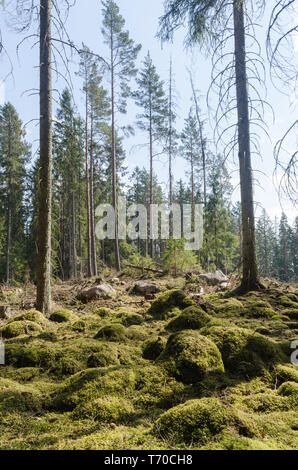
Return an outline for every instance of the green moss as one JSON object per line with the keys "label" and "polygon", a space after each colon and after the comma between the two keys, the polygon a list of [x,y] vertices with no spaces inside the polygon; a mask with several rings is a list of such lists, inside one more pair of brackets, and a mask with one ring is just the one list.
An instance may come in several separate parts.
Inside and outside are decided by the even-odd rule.
{"label": "green moss", "polygon": [[251,397],[244,399],[242,403],[244,405],[250,410],[256,413],[269,413],[277,411],[286,411],[291,409],[291,403],[284,397],[272,392],[267,392],[269,393],[264,393],[256,394]]}
{"label": "green moss", "polygon": [[61,323],[70,321],[72,314],[72,312],[68,310],[64,309],[62,309],[52,313],[50,316],[50,320],[57,323]]}
{"label": "green moss", "polygon": [[16,367],[42,367],[49,368],[55,366],[55,350],[53,346],[47,345],[46,343],[42,343],[38,345],[35,345],[6,344],[6,362],[8,365],[12,365]]}
{"label": "green moss", "polygon": [[244,306],[242,302],[237,299],[233,298],[219,298],[211,302],[216,312],[217,313],[224,316],[228,316],[235,315],[237,316],[244,312]]}
{"label": "green moss", "polygon": [[164,319],[168,318],[169,314],[174,308],[178,308],[182,310],[192,305],[193,305],[193,301],[181,290],[171,290],[165,292],[158,297],[152,304],[147,313],[156,319]]}
{"label": "green moss", "polygon": [[141,326],[137,325],[133,325],[126,329],[126,335],[130,340],[137,341],[143,341],[147,339],[148,337],[148,332]]}
{"label": "green moss", "polygon": [[123,325],[127,327],[135,325],[141,325],[144,321],[143,317],[141,315],[137,314],[131,314],[126,316],[123,321]]}
{"label": "green moss", "polygon": [[282,396],[289,396],[296,395],[298,398],[298,383],[296,382],[292,382],[288,381],[290,382],[285,382],[278,388],[277,393]]}
{"label": "green moss", "polygon": [[26,385],[21,385],[16,382],[6,379],[0,377],[0,413],[18,413],[27,411],[38,412],[42,410],[45,400],[41,393],[32,386]]}
{"label": "green moss", "polygon": [[123,341],[125,338],[125,328],[120,324],[115,324],[117,323],[113,324],[107,325],[101,328],[95,336],[94,338],[97,339],[107,339],[110,341]]}
{"label": "green moss", "polygon": [[95,352],[88,357],[87,362],[87,366],[90,368],[106,367],[112,365],[120,365],[120,355],[118,350],[116,346],[112,344],[102,344],[99,351]]}
{"label": "green moss", "polygon": [[273,375],[275,375],[279,382],[287,382],[289,381],[298,383],[298,366],[290,365],[287,366],[279,364],[277,366]]}
{"label": "green moss", "polygon": [[79,320],[74,323],[73,323],[72,327],[71,327],[73,331],[80,332],[84,332],[86,328],[86,322],[82,320]]}
{"label": "green moss", "polygon": [[209,339],[201,335],[196,331],[189,330],[176,333],[171,336],[168,341],[165,349],[157,360],[163,363],[172,375],[185,383],[192,383],[201,381],[209,374],[220,373],[224,371],[221,355],[216,345]]}
{"label": "green moss", "polygon": [[213,437],[219,434],[228,426],[231,419],[231,413],[228,407],[224,406],[218,399],[212,398],[204,398],[199,400],[192,400],[171,409],[163,414],[154,425],[154,434],[168,441],[189,444],[198,443],[203,444]]}
{"label": "green moss", "polygon": [[21,321],[30,321],[41,325],[41,326],[45,325],[47,321],[46,320],[45,316],[40,312],[36,310],[31,310],[27,312],[12,319],[10,322]]}
{"label": "green moss", "polygon": [[291,295],[292,294],[286,294],[288,295],[283,295],[280,297],[279,297],[278,301],[280,305],[291,308],[296,309],[298,308],[298,299],[296,295],[295,294]]}
{"label": "green moss", "polygon": [[179,331],[189,329],[200,329],[207,325],[211,321],[211,317],[199,307],[193,306],[183,309],[182,314],[170,321],[166,327],[167,330],[172,331]]}
{"label": "green moss", "polygon": [[265,318],[269,319],[274,317],[276,313],[271,307],[264,307],[255,305],[251,305],[248,311],[244,313],[247,316],[254,318]]}
{"label": "green moss", "polygon": [[167,341],[163,338],[159,337],[157,339],[151,340],[146,341],[143,346],[143,352],[142,357],[145,359],[150,360],[154,360],[158,358],[165,348],[166,342]]}
{"label": "green moss", "polygon": [[289,308],[282,311],[282,315],[288,317],[290,319],[294,320],[298,320],[298,307],[296,308]]}
{"label": "green moss", "polygon": [[34,322],[30,321],[20,320],[21,321],[17,321],[10,323],[9,323],[2,328],[0,329],[0,333],[3,337],[8,339],[17,337],[21,335],[30,335],[37,334],[42,332],[42,327],[38,324]]}
{"label": "green moss", "polygon": [[112,315],[112,310],[108,308],[102,307],[101,307],[97,309],[93,312],[96,315],[101,316],[99,317],[104,318]]}
{"label": "green moss", "polygon": [[251,334],[250,330],[246,330],[241,328],[235,327],[210,326],[201,331],[203,335],[204,334],[214,342],[217,346],[221,353],[224,364],[228,366],[229,364],[229,359],[240,353],[246,343],[248,336]]}
{"label": "green moss", "polygon": [[114,423],[119,424],[127,422],[130,417],[134,412],[134,409],[132,405],[127,399],[116,397],[105,397],[103,398],[99,398],[86,402],[80,403],[76,408],[73,413],[73,417],[80,419],[91,419],[95,421],[99,421],[102,423]]}

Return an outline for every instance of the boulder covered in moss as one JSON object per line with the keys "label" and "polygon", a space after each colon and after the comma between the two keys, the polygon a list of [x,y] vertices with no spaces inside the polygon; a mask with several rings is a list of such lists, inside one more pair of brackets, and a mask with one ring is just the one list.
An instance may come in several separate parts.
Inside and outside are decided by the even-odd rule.
{"label": "boulder covered in moss", "polygon": [[49,319],[54,322],[58,323],[62,323],[70,321],[72,316],[72,312],[66,309],[61,309],[59,310],[54,312],[50,315]]}
{"label": "boulder covered in moss", "polygon": [[45,316],[40,312],[36,310],[30,310],[23,314],[17,316],[12,319],[11,322],[20,321],[29,321],[34,322],[41,325],[41,326],[45,325],[47,321]]}
{"label": "boulder covered in moss", "polygon": [[212,306],[216,313],[220,314],[222,316],[238,316],[244,312],[244,304],[239,300],[235,298],[229,297],[231,298],[225,298],[221,296],[211,296],[209,300]]}
{"label": "boulder covered in moss", "polygon": [[137,314],[130,314],[126,316],[123,321],[123,325],[127,327],[135,325],[140,325],[144,322],[144,318],[141,315]]}
{"label": "boulder covered in moss", "polygon": [[279,383],[286,382],[290,381],[298,383],[298,365],[290,365],[292,364],[286,365],[278,364],[273,374],[277,379]]}
{"label": "boulder covered in moss", "polygon": [[51,368],[56,366],[56,350],[54,346],[50,345],[45,342],[40,342],[40,344],[25,345],[19,344],[7,344],[5,352],[6,365],[12,365],[16,367],[36,367]]}
{"label": "boulder covered in moss", "polygon": [[167,342],[165,349],[157,360],[163,363],[171,375],[185,383],[194,383],[203,380],[207,375],[212,374],[212,375],[224,372],[224,367],[219,349],[211,340],[201,335],[196,331],[189,330],[176,333],[171,335]]}
{"label": "boulder covered in moss", "polygon": [[79,320],[74,323],[73,323],[72,327],[71,327],[73,331],[80,332],[84,332],[86,328],[86,322],[82,320]]}
{"label": "boulder covered in moss", "polygon": [[152,304],[147,313],[156,319],[167,319],[170,315],[172,310],[176,308],[183,310],[188,307],[194,304],[192,300],[181,290],[170,290],[161,294]]}
{"label": "boulder covered in moss", "polygon": [[123,325],[116,323],[108,325],[107,325],[101,328],[95,336],[94,338],[97,339],[105,339],[111,341],[123,341],[125,338],[125,331],[126,331]]}
{"label": "boulder covered in moss", "polygon": [[101,316],[99,317],[104,318],[112,315],[112,310],[108,308],[104,307],[99,307],[101,308],[97,308],[93,313],[96,315]]}
{"label": "boulder covered in moss", "polygon": [[179,331],[189,329],[200,329],[204,327],[211,321],[211,317],[201,308],[198,306],[190,306],[182,311],[182,313],[175,318],[170,321],[166,327],[167,330],[172,331]]}
{"label": "boulder covered in moss", "polygon": [[87,367],[92,368],[105,367],[113,365],[120,365],[120,355],[118,349],[112,344],[103,344],[99,351],[94,352],[88,357],[87,362]]}
{"label": "boulder covered in moss", "polygon": [[221,433],[229,424],[233,419],[233,414],[230,408],[223,405],[217,398],[202,398],[188,401],[165,412],[157,421],[154,426],[154,434],[159,437],[173,442],[189,444],[203,444],[215,436]]}
{"label": "boulder covered in moss", "polygon": [[35,412],[41,412],[46,401],[46,397],[38,390],[34,386],[30,385],[22,385],[14,381],[4,378],[0,378],[0,413],[6,413]]}
{"label": "boulder covered in moss", "polygon": [[19,320],[21,321],[16,321],[9,323],[2,328],[0,330],[0,334],[4,338],[9,339],[17,337],[23,335],[29,335],[40,334],[43,330],[41,326],[37,323],[31,321],[23,320]]}
{"label": "boulder covered in moss", "polygon": [[255,413],[269,413],[281,411],[287,411],[291,409],[291,403],[286,397],[282,396],[270,391],[271,392],[254,394],[254,395],[243,400],[242,405],[246,406],[249,410]]}
{"label": "boulder covered in moss", "polygon": [[157,338],[152,340],[152,339],[145,342],[143,346],[143,350],[142,357],[145,359],[149,360],[153,360],[157,359],[164,350],[165,349],[166,341],[164,338],[159,337]]}
{"label": "boulder covered in moss", "polygon": [[248,299],[245,305],[245,310],[244,315],[253,318],[265,318],[269,319],[275,316],[277,314],[276,313],[268,301],[267,301],[252,297]]}
{"label": "boulder covered in moss", "polygon": [[288,381],[290,382],[285,382],[281,385],[280,386],[277,391],[278,395],[285,396],[296,396],[298,400],[298,383],[296,382],[292,382]]}

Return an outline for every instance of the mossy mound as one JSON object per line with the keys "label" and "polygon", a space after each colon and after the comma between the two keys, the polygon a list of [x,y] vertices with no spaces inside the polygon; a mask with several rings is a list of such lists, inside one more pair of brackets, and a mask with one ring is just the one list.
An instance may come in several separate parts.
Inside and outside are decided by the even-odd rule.
{"label": "mossy mound", "polygon": [[298,366],[291,365],[287,365],[287,366],[279,364],[276,368],[273,375],[277,378],[280,383],[289,381],[298,383]]}
{"label": "mossy mound", "polygon": [[276,313],[268,301],[263,300],[256,298],[253,297],[246,300],[245,309],[244,315],[253,318],[266,318],[270,319],[276,315]]}
{"label": "mossy mound", "polygon": [[154,434],[164,439],[180,443],[192,444],[195,443],[203,444],[220,433],[228,426],[232,419],[232,412],[216,398],[205,398],[201,399],[191,400],[185,403],[171,409],[164,413],[157,421],[154,426]]}
{"label": "mossy mound", "polygon": [[156,319],[166,319],[171,315],[171,311],[175,308],[182,310],[192,305],[193,305],[193,301],[181,290],[169,290],[160,295],[152,304],[147,313]]}
{"label": "mossy mound", "polygon": [[290,382],[285,382],[278,388],[277,393],[282,396],[296,396],[298,399],[298,383],[288,381]]}
{"label": "mossy mound", "polygon": [[113,313],[111,309],[103,307],[101,307],[97,309],[93,312],[96,315],[100,316],[102,318],[108,317],[112,315],[112,313]]}
{"label": "mossy mound", "polygon": [[211,321],[211,317],[203,310],[200,307],[192,306],[183,310],[181,314],[177,317],[171,320],[166,327],[167,330],[172,331],[178,331],[190,329],[200,329],[207,325]]}
{"label": "mossy mound", "polygon": [[40,412],[42,409],[46,400],[44,396],[33,386],[29,385],[22,385],[14,381],[8,379],[0,378],[0,413],[9,413],[24,412],[28,411],[33,412]]}
{"label": "mossy mound", "polygon": [[105,367],[113,365],[120,365],[120,355],[118,350],[116,346],[112,344],[102,344],[99,351],[93,353],[88,357],[87,362],[87,367],[92,368]]}
{"label": "mossy mound", "polygon": [[291,308],[298,309],[298,296],[295,294],[286,294],[288,295],[284,295],[280,296],[278,300],[279,304],[285,307]]}
{"label": "mossy mound", "polygon": [[112,423],[121,424],[126,423],[134,412],[133,405],[126,399],[112,396],[110,397],[98,398],[87,402],[83,402],[78,405],[73,412],[73,416],[78,419],[90,419],[104,423]]}
{"label": "mossy mound", "polygon": [[143,341],[147,339],[148,337],[148,333],[142,326],[138,325],[133,325],[128,328],[127,327],[126,334],[127,338],[128,338],[133,341]]}
{"label": "mossy mound", "polygon": [[166,347],[158,359],[158,361],[162,362],[173,376],[185,383],[193,383],[201,381],[209,374],[221,373],[225,371],[220,352],[215,344],[209,339],[201,335],[196,331],[188,330],[172,334],[167,342]]}
{"label": "mossy mound", "polygon": [[80,332],[84,332],[86,329],[86,322],[82,320],[77,320],[79,321],[74,322],[71,328],[73,331]]}
{"label": "mossy mound", "polygon": [[282,349],[278,344],[263,336],[257,333],[236,327],[228,327],[212,326],[211,328],[201,331],[213,340],[219,349],[222,355],[223,361],[227,370],[233,373],[251,377],[259,375],[263,373],[269,368],[279,363],[286,362],[287,358]]}
{"label": "mossy mound", "polygon": [[4,338],[9,339],[17,337],[23,335],[32,335],[41,333],[43,330],[41,326],[37,323],[31,321],[21,320],[20,321],[16,321],[9,323],[2,328],[0,329],[0,333]]}
{"label": "mossy mound", "polygon": [[30,321],[38,324],[42,326],[44,326],[47,322],[47,321],[44,315],[40,312],[36,310],[30,310],[25,313],[18,316],[12,319],[9,323],[19,321]]}
{"label": "mossy mound", "polygon": [[242,313],[244,312],[244,307],[243,303],[239,300],[235,298],[218,298],[210,301],[216,313],[222,316],[238,316]]}
{"label": "mossy mound", "polygon": [[113,324],[107,325],[101,328],[95,336],[94,338],[97,339],[106,339],[110,341],[121,341],[125,340],[125,329],[123,325],[115,323],[116,324]]}
{"label": "mossy mound", "polygon": [[140,325],[144,322],[144,318],[141,315],[137,314],[130,314],[126,316],[123,321],[123,325],[127,327],[135,325]]}
{"label": "mossy mound", "polygon": [[285,397],[272,392],[267,392],[269,393],[264,393],[256,394],[250,397],[246,398],[242,401],[242,405],[246,406],[249,410],[255,413],[270,413],[278,411],[287,411],[291,409],[292,403]]}
{"label": "mossy mound", "polygon": [[153,360],[157,359],[164,350],[165,349],[166,341],[164,338],[158,337],[157,339],[151,340],[146,341],[143,346],[143,352],[142,357],[145,359],[149,360]]}
{"label": "mossy mound", "polygon": [[71,320],[72,316],[72,312],[68,310],[64,309],[62,309],[52,313],[49,318],[52,321],[57,323],[61,323],[68,322]]}

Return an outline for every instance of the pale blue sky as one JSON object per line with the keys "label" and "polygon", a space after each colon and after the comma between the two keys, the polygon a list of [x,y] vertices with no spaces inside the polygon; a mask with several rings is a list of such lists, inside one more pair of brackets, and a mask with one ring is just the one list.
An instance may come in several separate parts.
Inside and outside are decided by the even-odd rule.
{"label": "pale blue sky", "polygon": [[[124,17],[132,38],[143,46],[138,61],[138,66],[149,50],[159,74],[167,83],[170,56],[172,56],[176,85],[179,97],[178,120],[178,129],[182,130],[183,122],[189,111],[191,91],[188,79],[187,68],[192,68],[195,78],[195,85],[202,94],[202,106],[205,117],[208,117],[205,97],[210,81],[211,66],[209,58],[205,58],[198,50],[186,51],[183,45],[184,30],[176,34],[174,44],[161,46],[159,41],[155,38],[158,26],[158,19],[163,11],[163,0],[118,0],[117,2]],[[32,48],[32,39],[22,45],[18,62],[15,52],[16,46],[22,37],[8,31],[2,17],[0,22],[5,44],[14,66],[14,78],[5,82],[5,99],[11,101],[16,107],[24,123],[38,118],[38,96],[30,96],[25,90],[38,88],[38,47]],[[72,10],[67,23],[67,28],[72,39],[79,46],[83,41],[95,52],[104,56],[106,52],[101,36],[101,4],[99,0],[77,0],[77,4]],[[263,189],[256,187],[256,200],[262,204],[271,216],[280,215],[281,208],[272,180],[274,166],[272,145],[268,139],[264,137],[261,142],[263,159],[254,158],[254,169],[264,172],[256,174]],[[276,119],[274,125],[269,112],[267,116],[269,131],[273,144],[294,119],[298,108],[289,108],[290,100],[273,89],[268,79],[268,99],[275,109]],[[137,129],[135,137],[125,140],[125,146],[127,153],[127,165],[130,171],[137,165],[148,167],[148,156],[145,148],[135,150],[135,146],[147,140]],[[155,163],[155,170],[164,189],[167,190],[168,181],[166,156]],[[81,82],[78,77],[73,76],[74,94],[77,106],[83,113],[83,99],[80,93]],[[177,158],[174,170],[176,180],[184,175],[188,168],[182,158]],[[28,140],[37,139],[38,135],[37,121],[28,123]],[[135,121],[136,107],[130,102],[128,115],[124,118],[126,122],[133,125]],[[292,222],[295,214],[289,201],[283,200],[283,208]],[[238,172],[232,171],[233,183],[237,188],[238,180]],[[54,86],[60,90],[66,85],[60,78]],[[6,59],[2,58],[1,65],[3,71],[9,67]],[[71,70],[73,74],[78,68],[76,55]],[[233,197],[234,201],[240,198],[236,187]],[[4,98],[3,86],[0,86],[0,100]],[[208,128],[212,128],[212,116],[209,121]],[[263,42],[263,34],[260,30],[260,41]],[[209,138],[213,137],[210,131]]]}

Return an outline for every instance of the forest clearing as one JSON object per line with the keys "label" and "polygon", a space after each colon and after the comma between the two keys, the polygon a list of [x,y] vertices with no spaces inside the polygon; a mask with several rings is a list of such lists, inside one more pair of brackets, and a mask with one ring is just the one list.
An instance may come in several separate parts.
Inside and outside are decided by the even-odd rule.
{"label": "forest clearing", "polygon": [[137,0],[88,0],[88,6],[79,0],[1,0],[0,11],[0,450],[81,450],[132,451],[194,451],[298,450],[298,267],[297,164],[298,0]]}

